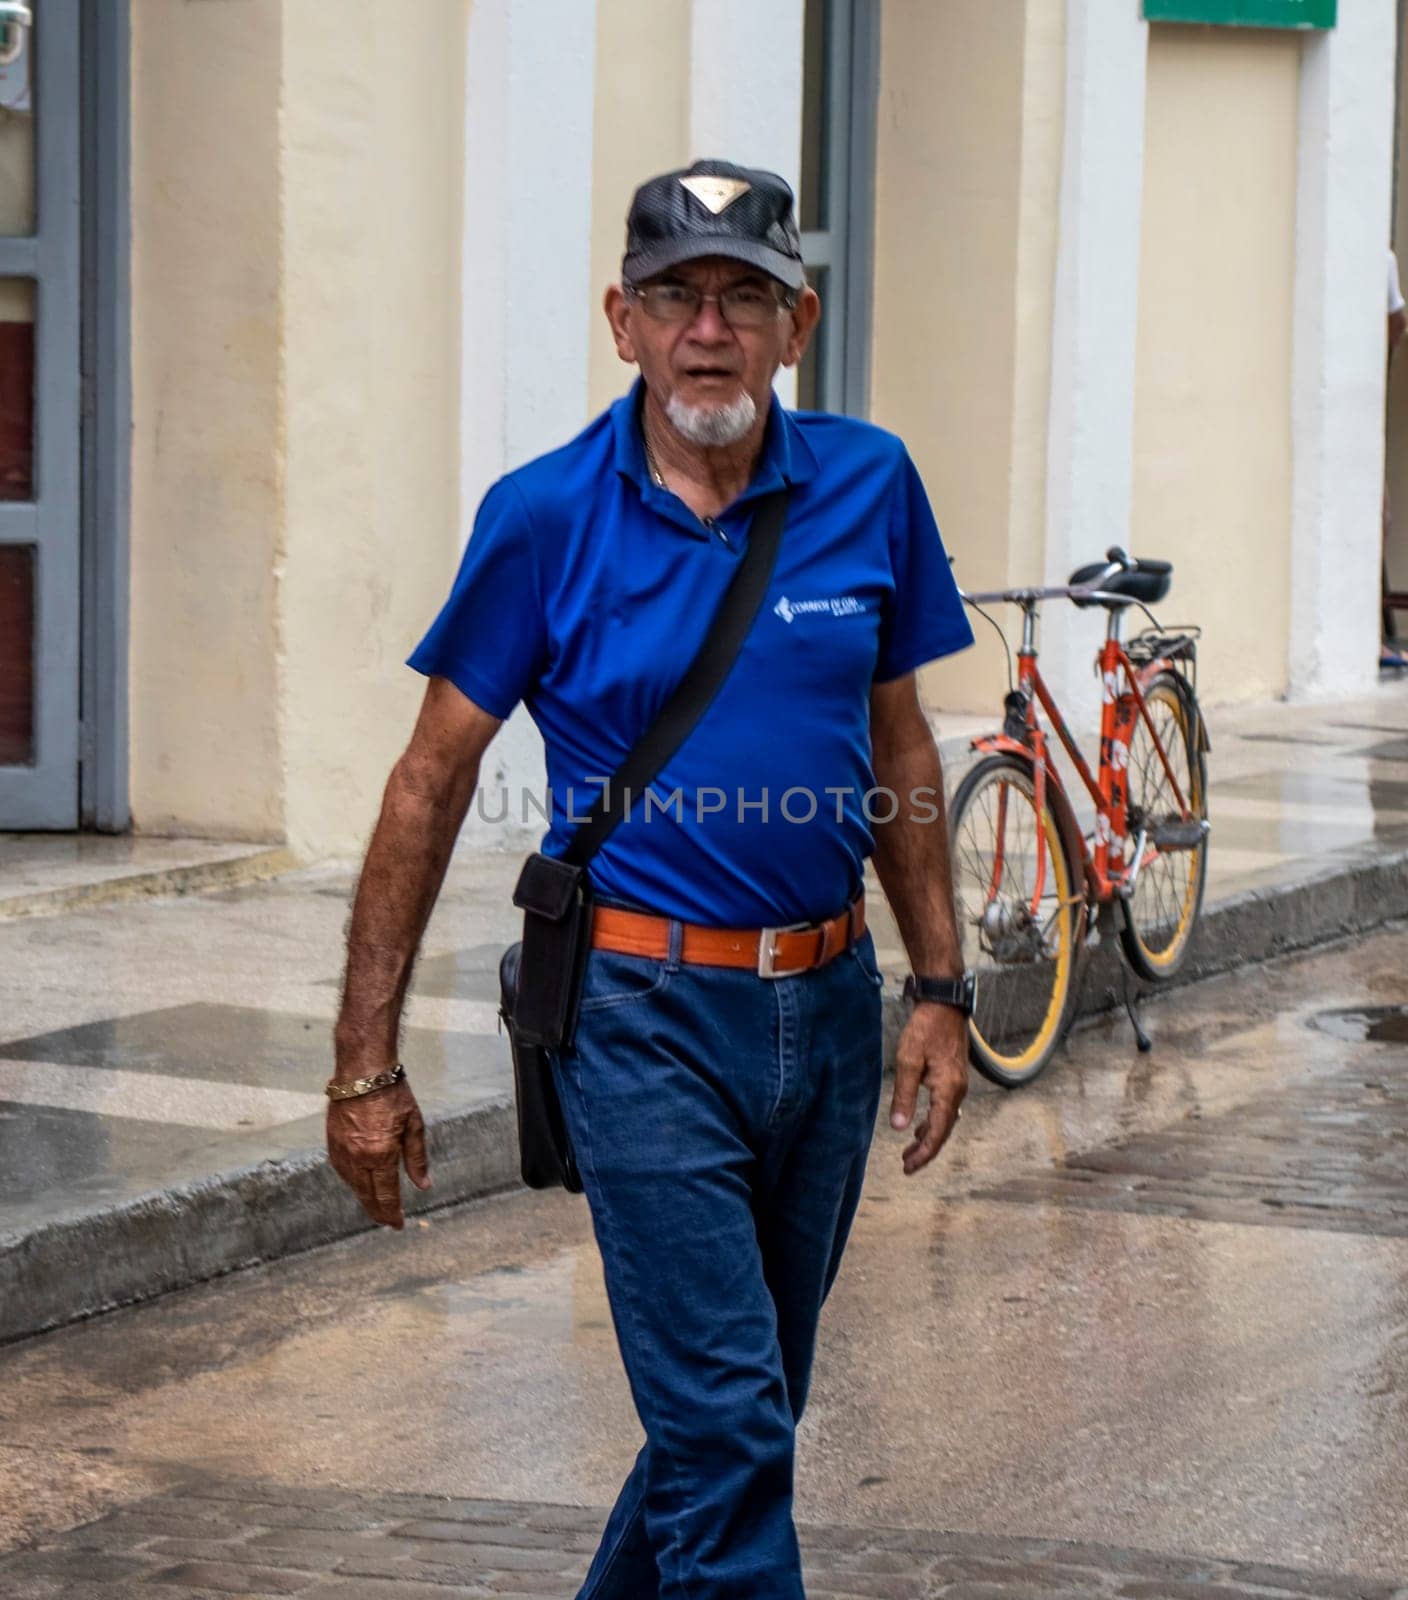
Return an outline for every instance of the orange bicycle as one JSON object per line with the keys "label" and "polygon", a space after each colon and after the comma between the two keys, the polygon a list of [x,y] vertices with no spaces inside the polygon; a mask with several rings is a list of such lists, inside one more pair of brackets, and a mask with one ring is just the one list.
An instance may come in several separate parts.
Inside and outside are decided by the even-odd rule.
{"label": "orange bicycle", "polygon": [[[1010,672],[1002,731],[972,741],[981,758],[960,783],[949,814],[955,895],[966,972],[975,979],[969,1048],[974,1065],[993,1082],[1011,1088],[1031,1082],[1047,1066],[1073,1018],[1079,953],[1116,926],[1129,966],[1151,983],[1172,979],[1187,955],[1202,903],[1207,870],[1207,734],[1196,696],[1197,628],[1163,629],[1149,609],[1169,592],[1171,563],[1132,559],[1115,546],[1105,562],[1083,566],[1064,587],[1022,588],[963,595],[966,602],[1007,638],[983,606],[1005,602],[1022,608],[1023,630],[1015,685]],[[1039,606],[1054,598],[1108,609],[1106,640],[1096,659],[1103,693],[1098,776],[1091,773],[1036,664]],[[1083,832],[1038,715],[1040,706],[1094,804],[1094,828]],[[1125,642],[1120,638],[1123,616],[1132,605],[1143,611],[1153,626]],[[1149,1046],[1128,1001],[1142,1050]]]}

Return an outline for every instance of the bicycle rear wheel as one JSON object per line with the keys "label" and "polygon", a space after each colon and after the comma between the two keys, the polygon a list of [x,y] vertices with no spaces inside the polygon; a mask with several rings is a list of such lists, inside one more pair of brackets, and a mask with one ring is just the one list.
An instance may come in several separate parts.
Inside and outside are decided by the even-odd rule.
{"label": "bicycle rear wheel", "polygon": [[975,1006],[969,1028],[971,1060],[981,1073],[1009,1089],[1031,1082],[1046,1068],[1064,1033],[1074,996],[1076,913],[1074,874],[1057,820],[1047,798],[1038,808],[1032,766],[1013,756],[992,756],[976,764],[959,785],[950,814],[951,851],[957,916],[965,969],[976,976]]}
{"label": "bicycle rear wheel", "polygon": [[[1204,836],[1195,846],[1161,850],[1140,870],[1133,894],[1126,901],[1121,941],[1130,966],[1148,982],[1161,982],[1174,976],[1186,959],[1203,901],[1207,869],[1207,840]],[[1191,691],[1175,673],[1159,673],[1143,692],[1149,716],[1182,795],[1196,822],[1207,817],[1207,780],[1201,733],[1201,713]],[[1132,840],[1145,828],[1150,841],[1157,843],[1160,828],[1170,831],[1184,824],[1177,798],[1145,720],[1139,717],[1130,740],[1128,767],[1128,826]]]}

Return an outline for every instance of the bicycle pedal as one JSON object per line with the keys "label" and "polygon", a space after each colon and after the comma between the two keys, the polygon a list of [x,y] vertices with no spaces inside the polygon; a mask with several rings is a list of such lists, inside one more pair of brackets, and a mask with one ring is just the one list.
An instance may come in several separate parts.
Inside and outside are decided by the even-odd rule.
{"label": "bicycle pedal", "polygon": [[1201,819],[1193,818],[1188,821],[1174,820],[1158,824],[1151,830],[1150,839],[1160,851],[1192,850],[1200,846],[1210,830],[1210,823]]}

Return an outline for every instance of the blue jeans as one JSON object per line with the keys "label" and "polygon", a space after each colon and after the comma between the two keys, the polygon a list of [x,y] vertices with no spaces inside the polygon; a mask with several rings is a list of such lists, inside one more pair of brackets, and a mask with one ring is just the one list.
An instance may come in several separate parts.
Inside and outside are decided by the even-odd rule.
{"label": "blue jeans", "polygon": [[773,981],[746,971],[681,964],[676,957],[663,961],[594,951],[589,958],[574,1046],[555,1061],[558,1084],[592,1214],[617,1336],[646,1441],[617,1501],[578,1600],[803,1600],[792,1508],[795,1427],[805,1404],[820,1310],[835,1276],[859,1197],[877,1110],[882,1070],[880,980],[870,935],[821,969]]}

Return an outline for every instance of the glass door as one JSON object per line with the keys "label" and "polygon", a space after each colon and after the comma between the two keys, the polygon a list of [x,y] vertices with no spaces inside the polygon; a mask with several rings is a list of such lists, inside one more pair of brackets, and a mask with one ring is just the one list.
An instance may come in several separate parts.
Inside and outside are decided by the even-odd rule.
{"label": "glass door", "polygon": [[80,598],[79,536],[80,404],[79,290],[80,286],[79,0],[0,0],[0,829],[72,829],[78,821]]}

